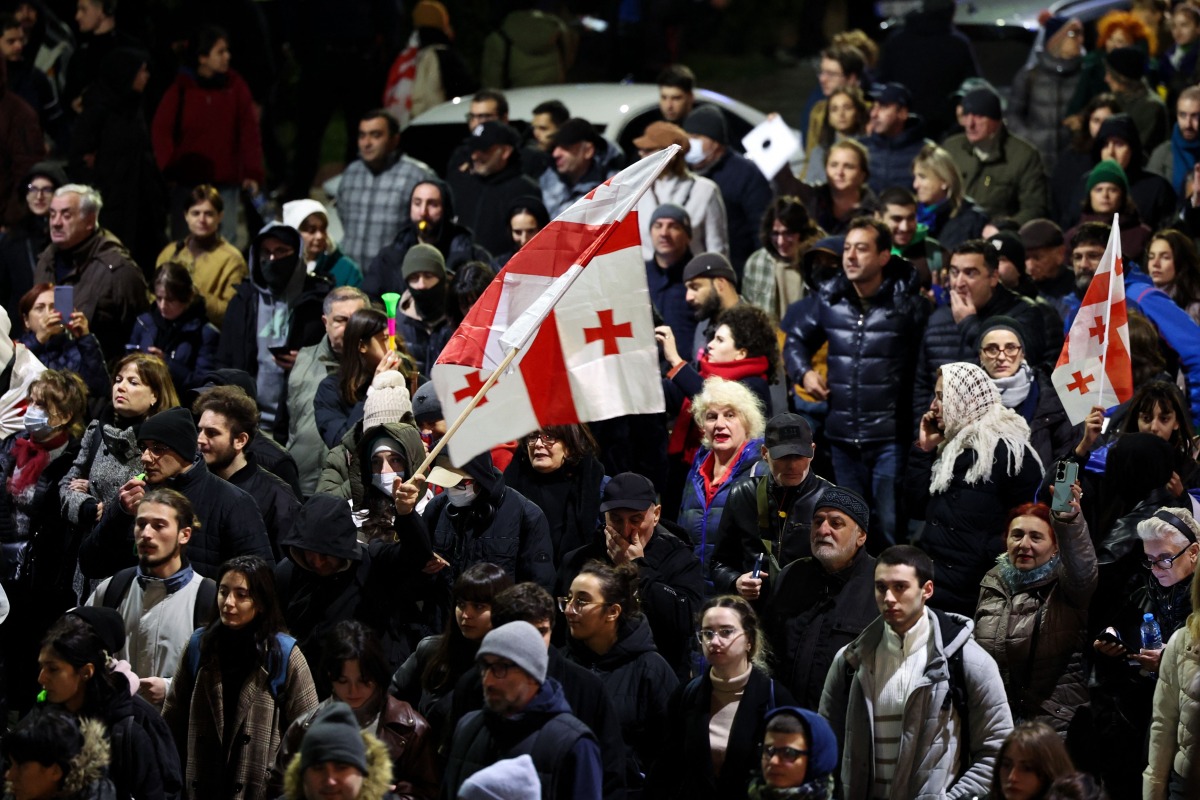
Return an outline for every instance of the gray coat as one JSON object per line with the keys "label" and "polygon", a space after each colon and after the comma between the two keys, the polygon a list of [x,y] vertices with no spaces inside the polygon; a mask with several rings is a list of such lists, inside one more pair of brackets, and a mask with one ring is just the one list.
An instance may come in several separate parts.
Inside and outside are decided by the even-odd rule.
{"label": "gray coat", "polygon": [[1013,132],[1031,142],[1042,155],[1042,159],[1048,174],[1053,172],[1058,154],[1070,141],[1072,133],[1060,122],[1067,114],[1066,110],[1079,80],[1082,58],[1064,59],[1052,55],[1044,50],[1038,50],[1030,62],[1018,72],[1013,82],[1006,118]]}
{"label": "gray coat", "polygon": [[[988,795],[992,774],[1001,744],[1014,727],[997,664],[971,637],[973,622],[962,616],[925,608],[930,618],[930,653],[923,678],[915,684],[905,706],[904,730],[889,800],[950,800]],[[819,710],[843,740],[841,776],[844,800],[867,800],[872,797],[874,778],[874,655],[882,640],[885,622],[878,616],[855,641],[839,651],[828,673]],[[970,730],[964,732],[960,716],[948,696],[950,691],[949,656],[962,648]],[[970,767],[960,775],[962,746],[970,746]],[[943,640],[944,629],[954,631],[949,642]]]}
{"label": "gray coat", "polygon": [[314,403],[317,388],[324,378],[338,371],[339,361],[326,335],[318,344],[305,347],[300,350],[287,380],[288,433],[287,448],[296,462],[300,477],[300,487],[305,497],[317,490],[318,479],[328,451],[318,431],[315,418]]}
{"label": "gray coat", "polygon": [[[132,426],[122,429],[94,420],[89,425],[81,440],[81,446],[73,465],[59,483],[63,515],[70,523],[91,526],[96,520],[95,507],[97,503],[111,504],[116,501],[118,489],[141,470],[140,450],[137,445],[135,432]],[[70,491],[69,484],[76,478],[88,479],[90,485],[87,492]],[[99,448],[92,454],[97,442],[96,428],[103,425],[99,440]],[[80,517],[85,506],[91,508]]]}

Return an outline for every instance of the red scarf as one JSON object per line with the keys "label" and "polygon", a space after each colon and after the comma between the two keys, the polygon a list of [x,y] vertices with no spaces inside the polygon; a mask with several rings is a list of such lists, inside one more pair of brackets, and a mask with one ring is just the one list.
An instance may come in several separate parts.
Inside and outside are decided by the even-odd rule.
{"label": "red scarf", "polygon": [[68,438],[68,433],[64,432],[41,444],[28,436],[19,436],[14,439],[13,452],[15,459],[15,468],[7,483],[8,492],[15,496],[21,494],[38,481],[43,470],[50,460],[50,452],[65,443]]}
{"label": "red scarf", "polygon": [[[699,372],[702,378],[718,377],[726,380],[737,381],[752,377],[760,377],[765,380],[769,364],[766,356],[751,357],[729,362],[713,363],[708,360],[708,355],[705,351],[699,358]],[[694,424],[691,414],[691,398],[685,398],[678,415],[668,445],[668,454],[682,454],[684,462],[690,465],[701,441],[700,429]]]}

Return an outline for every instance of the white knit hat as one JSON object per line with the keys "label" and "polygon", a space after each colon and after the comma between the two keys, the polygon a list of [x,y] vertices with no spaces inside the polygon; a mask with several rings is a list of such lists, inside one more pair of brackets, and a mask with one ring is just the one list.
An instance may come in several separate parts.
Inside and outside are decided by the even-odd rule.
{"label": "white knit hat", "polygon": [[368,390],[364,406],[363,428],[364,432],[380,424],[400,422],[405,415],[411,415],[413,410],[406,377],[398,371],[389,370],[375,376]]}

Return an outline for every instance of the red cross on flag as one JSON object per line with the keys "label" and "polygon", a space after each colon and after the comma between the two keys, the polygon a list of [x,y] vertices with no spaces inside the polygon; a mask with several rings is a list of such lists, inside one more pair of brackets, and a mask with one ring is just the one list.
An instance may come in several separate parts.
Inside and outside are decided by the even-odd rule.
{"label": "red cross on flag", "polygon": [[564,211],[513,257],[472,308],[439,357],[431,374],[447,422],[457,419],[489,377],[514,349],[519,351],[446,443],[453,463],[462,464],[479,453],[548,425],[569,424],[665,410],[636,210],[637,201],[679,149],[675,145],[625,169]]}
{"label": "red cross on flag", "polygon": [[1133,392],[1124,284],[1124,268],[1117,215],[1114,215],[1111,235],[1102,260],[1087,290],[1068,334],[1052,377],[1052,382],[1072,424],[1083,422],[1093,406],[1109,408],[1131,398]]}

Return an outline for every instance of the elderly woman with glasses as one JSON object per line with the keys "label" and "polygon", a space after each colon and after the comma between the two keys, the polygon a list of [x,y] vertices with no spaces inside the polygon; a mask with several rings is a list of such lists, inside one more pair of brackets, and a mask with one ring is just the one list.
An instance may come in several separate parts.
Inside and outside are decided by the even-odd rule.
{"label": "elderly woman with glasses", "polygon": [[1006,316],[995,316],[988,319],[981,328],[978,353],[979,363],[999,391],[1002,404],[1020,415],[1030,426],[1030,443],[1044,466],[1066,455],[1078,439],[1048,375],[1044,371],[1029,364],[1025,348],[1025,335],[1021,322]]}
{"label": "elderly woman with glasses", "polygon": [[748,601],[734,594],[711,598],[703,608],[697,637],[708,666],[703,674],[675,691],[668,706],[667,739],[675,745],[660,760],[653,771],[647,796],[714,800],[744,795],[746,785],[759,769],[766,713],[777,706],[790,706],[795,702],[785,687],[771,679],[766,664],[769,649],[755,613]]}
{"label": "elderly woman with glasses", "polygon": [[678,679],[671,667],[657,651],[651,629],[640,611],[638,595],[639,579],[637,567],[630,563],[616,567],[595,560],[587,562],[571,583],[568,596],[558,598],[558,605],[565,617],[570,637],[566,651],[568,659],[588,669],[600,678],[616,709],[626,750],[626,784],[631,793],[643,790],[648,771],[658,758],[678,743],[666,737],[667,699],[678,685]]}
{"label": "elderly woman with glasses", "polygon": [[519,444],[516,455],[504,473],[505,483],[542,509],[548,521],[554,554],[554,563],[560,564],[566,554],[593,541],[596,532],[603,524],[599,508],[602,490],[607,481],[603,466],[597,458],[598,446],[586,425],[546,426],[526,436]]}

